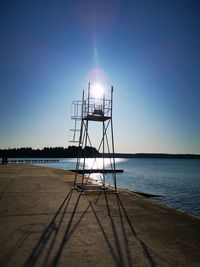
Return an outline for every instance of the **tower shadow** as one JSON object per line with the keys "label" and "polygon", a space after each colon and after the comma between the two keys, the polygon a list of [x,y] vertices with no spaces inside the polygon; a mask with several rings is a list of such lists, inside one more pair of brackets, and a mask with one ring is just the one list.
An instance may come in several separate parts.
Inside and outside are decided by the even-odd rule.
{"label": "tower shadow", "polygon": [[72,191],[71,189],[65,198],[56,212],[54,216],[42,234],[40,238],[35,246],[32,251],[30,255],[24,264],[23,267],[29,267],[36,266],[37,262],[39,259],[43,251],[43,249],[47,243],[50,237],[54,234],[54,236],[53,240],[55,240],[57,234],[58,234],[59,229],[60,228],[56,227],[56,221],[62,210],[63,207],[64,209],[64,210],[60,219],[58,225],[61,225],[62,222],[68,206],[70,200],[72,195]]}
{"label": "tower shadow", "polygon": [[[109,195],[105,190],[104,195],[105,201],[108,218],[111,227],[112,233],[111,232],[112,238],[106,231],[104,225],[101,221],[100,217],[98,216],[98,212],[96,212],[95,207],[99,199],[102,194],[98,196],[97,200],[93,203],[89,202],[95,217],[109,250],[114,262],[115,262],[116,266],[120,267],[124,267],[126,266],[130,267],[134,266],[134,252],[130,242],[131,235],[133,236],[137,242],[142,251],[144,258],[146,258],[150,267],[156,267],[156,263],[151,255],[147,246],[138,236],[133,224],[130,219],[121,199],[119,195],[120,194],[116,194],[117,210],[117,214],[113,216],[112,213],[112,208],[109,202]],[[109,241],[113,238],[114,242]],[[126,226],[128,225],[129,231]]]}
{"label": "tower shadow", "polygon": [[[42,234],[40,238],[27,259],[23,266],[24,267],[31,267],[36,266],[48,243],[48,248],[46,252],[46,254],[43,260],[42,266],[46,266],[58,236],[59,230],[60,232],[61,225],[67,212],[68,206],[73,193],[73,189],[71,189],[56,212],[54,216]],[[62,241],[55,258],[55,265],[62,251],[62,247],[63,243],[67,241],[67,236],[68,238],[71,236],[72,232],[68,235],[71,226],[80,198],[81,195],[79,194],[76,200],[73,210],[69,219],[65,233]],[[78,224],[84,215],[87,211],[87,208],[86,210],[79,219]],[[75,230],[74,228],[73,231]]]}
{"label": "tower shadow", "polygon": [[124,236],[126,247],[127,259],[128,257],[129,266],[133,266],[131,265],[130,265],[132,262],[130,251],[130,250],[128,246],[128,238],[127,233],[126,233],[124,224],[125,220],[123,218],[123,213],[125,216],[125,218],[128,224],[132,234],[132,236],[133,234],[138,241],[143,252],[144,257],[148,260],[148,263],[150,267],[156,267],[156,264],[153,258],[150,253],[148,248],[146,244],[138,237],[137,232],[134,227],[123,204],[121,199],[120,198],[119,194],[116,195],[117,199],[118,207],[121,223],[122,229]]}
{"label": "tower shadow", "polygon": [[[90,209],[100,230],[111,257],[116,267],[134,266],[134,254],[133,248],[130,243],[130,233],[137,241],[143,253],[143,255],[148,261],[148,265],[151,267],[157,267],[146,245],[138,236],[119,195],[120,194],[116,194],[116,202],[115,211],[117,214],[113,217],[113,211],[109,199],[109,193],[104,192],[91,200],[87,199],[88,203],[74,223],[74,216],[78,214],[77,209],[81,196],[79,193],[75,199],[73,209],[69,214],[68,209],[74,190],[71,189],[63,201],[53,217],[43,232],[23,266],[24,267],[34,267],[39,265],[44,267],[47,266],[53,266],[51,267],[59,266],[59,262],[61,258],[64,248],[69,240],[75,232],[83,219]],[[107,214],[106,220],[108,220],[108,224],[106,225],[102,222],[101,211],[100,213],[96,210],[98,202],[101,196],[104,196],[105,210]],[[66,225],[62,223],[66,218],[66,213],[68,220]],[[106,229],[109,225],[110,230],[109,233]],[[61,225],[65,227],[61,232]]]}

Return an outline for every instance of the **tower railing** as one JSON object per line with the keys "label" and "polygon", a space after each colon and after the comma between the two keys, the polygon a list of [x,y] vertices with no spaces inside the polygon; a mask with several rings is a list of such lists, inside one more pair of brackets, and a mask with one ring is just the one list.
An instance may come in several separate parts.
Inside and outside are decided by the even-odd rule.
{"label": "tower railing", "polygon": [[[86,101],[88,100],[80,101],[73,101],[72,104],[72,115],[71,117],[73,120],[77,119],[81,120],[82,119],[87,119],[88,115],[90,117],[92,116],[97,117],[95,116],[107,117],[111,118],[111,101],[112,100],[91,98],[94,102]],[[96,100],[99,100],[104,102],[102,103],[96,102]]]}

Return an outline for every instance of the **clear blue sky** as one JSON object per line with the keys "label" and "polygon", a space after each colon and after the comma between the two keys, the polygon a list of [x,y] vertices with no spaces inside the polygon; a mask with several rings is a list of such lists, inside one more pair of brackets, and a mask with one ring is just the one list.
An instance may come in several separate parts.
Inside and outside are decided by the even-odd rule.
{"label": "clear blue sky", "polygon": [[71,110],[71,102],[75,99],[80,99],[82,90],[87,87],[87,84],[97,72],[108,86],[114,85],[114,118],[115,144],[117,152],[156,152],[179,153],[200,153],[200,5],[200,1],[188,0],[127,1],[123,0],[111,1],[107,0],[37,1],[5,0],[0,2],[0,31],[1,35],[0,52],[0,148],[30,146],[34,148],[42,148],[46,146],[68,146]]}

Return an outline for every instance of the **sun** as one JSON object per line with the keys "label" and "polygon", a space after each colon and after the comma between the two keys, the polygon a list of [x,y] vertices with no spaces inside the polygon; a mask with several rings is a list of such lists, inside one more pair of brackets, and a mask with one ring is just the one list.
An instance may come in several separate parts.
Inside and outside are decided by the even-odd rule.
{"label": "sun", "polygon": [[93,97],[96,98],[101,98],[103,95],[105,91],[104,87],[98,83],[94,84],[91,88],[91,92]]}

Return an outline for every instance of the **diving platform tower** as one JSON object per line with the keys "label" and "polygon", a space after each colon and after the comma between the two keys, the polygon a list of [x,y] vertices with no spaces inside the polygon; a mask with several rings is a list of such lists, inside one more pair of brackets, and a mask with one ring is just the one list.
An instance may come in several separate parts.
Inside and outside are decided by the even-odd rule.
{"label": "diving platform tower", "polygon": [[[74,122],[74,127],[72,130],[72,138],[71,142],[78,144],[78,151],[73,189],[76,189],[79,193],[90,192],[101,192],[105,191],[107,192],[118,193],[117,186],[116,177],[115,154],[114,145],[113,122],[113,85],[111,88],[109,97],[108,98],[103,91],[101,95],[93,91],[100,88],[91,87],[89,82],[86,95],[84,89],[82,95],[82,100],[74,101],[72,103],[72,119]],[[99,173],[100,178],[98,184],[91,183],[94,172],[95,173]],[[92,158],[88,159],[88,152],[90,153],[94,150],[93,141],[94,139],[95,141],[97,151]],[[109,183],[112,182],[112,187],[108,185],[106,175],[109,171]],[[91,163],[88,166],[88,161]]]}

